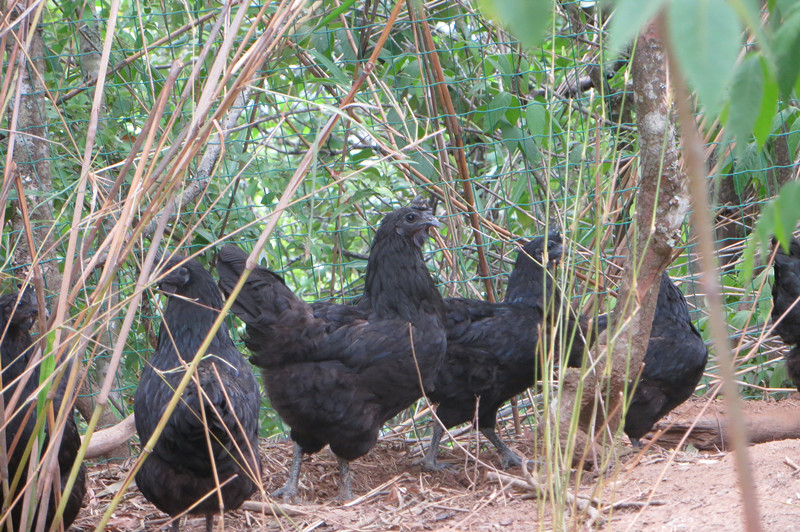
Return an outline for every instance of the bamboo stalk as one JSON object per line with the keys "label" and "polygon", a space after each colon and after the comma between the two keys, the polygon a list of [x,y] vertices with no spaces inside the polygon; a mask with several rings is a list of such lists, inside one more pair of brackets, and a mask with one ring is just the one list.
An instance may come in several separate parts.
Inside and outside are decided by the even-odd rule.
{"label": "bamboo stalk", "polygon": [[[713,242],[712,224],[705,180],[706,172],[702,143],[690,104],[690,97],[682,71],[676,61],[674,53],[670,48],[668,55],[676,106],[679,112],[683,146],[693,203],[692,220],[697,232],[703,269],[702,278],[709,307],[709,321],[722,380],[722,388],[734,451],[745,522],[747,532],[757,532],[761,530],[758,499],[747,448],[747,437],[739,394],[733,373],[733,363],[717,276],[717,263]],[[661,35],[667,35],[665,15],[663,10],[657,19]]]}
{"label": "bamboo stalk", "polygon": [[[142,50],[133,54],[118,62],[108,69],[108,74],[113,74],[164,45],[174,40],[190,30],[217,16],[218,12],[213,12],[195,19],[172,31],[166,36],[159,39],[148,45],[144,44]],[[55,101],[55,105],[59,107],[71,99],[92,87],[98,82],[98,79],[90,79],[79,86],[72,89],[66,94]],[[233,5],[242,1],[240,0],[232,0]]]}
{"label": "bamboo stalk", "polygon": [[[480,218],[477,213],[471,179],[465,153],[462,131],[447,86],[441,64],[438,57],[429,26],[425,17],[421,15],[417,21],[421,30],[425,47],[425,57],[429,62],[436,84],[437,94],[446,111],[445,122],[451,138],[455,145],[453,150],[462,184],[465,202],[468,208],[467,212],[473,231],[473,237],[477,249],[479,274],[483,278],[487,300],[491,302],[496,301],[493,284],[491,283],[489,266],[484,247],[482,234],[480,226]],[[409,14],[414,13],[413,8],[409,7]],[[420,14],[424,14],[420,7]]]}

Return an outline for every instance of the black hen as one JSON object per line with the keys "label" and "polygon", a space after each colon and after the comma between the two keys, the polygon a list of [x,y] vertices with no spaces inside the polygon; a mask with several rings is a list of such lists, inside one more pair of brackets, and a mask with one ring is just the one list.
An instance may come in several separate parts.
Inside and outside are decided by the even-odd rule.
{"label": "black hen", "polygon": [[786,355],[786,368],[788,377],[790,378],[797,389],[800,393],[800,347],[794,346]]}
{"label": "black hen", "polygon": [[[12,412],[8,408],[20,382],[20,378],[26,371],[33,354],[32,339],[29,332],[39,312],[34,291],[28,288],[21,295],[16,292],[3,295],[0,299],[0,325],[2,365],[3,399],[9,420],[5,430],[7,450],[9,454],[9,479],[13,479],[19,469],[23,468],[19,486],[25,485],[29,460],[22,461],[25,448],[34,433],[37,417],[37,403],[36,396],[40,378],[40,369],[38,364],[26,374],[27,380]],[[75,420],[71,414],[67,416],[58,455],[60,484],[62,495],[81,443]],[[85,468],[82,464],[78,475],[68,498],[63,515],[63,523],[65,530],[73,522],[82,506],[85,493]],[[62,404],[67,379],[63,377],[53,399],[53,411],[56,416]],[[22,498],[12,505],[10,518],[13,522],[13,529],[18,531],[21,522]],[[50,494],[45,529],[50,527],[57,507],[54,495]],[[33,517],[27,520],[28,530],[34,530],[37,523],[38,509],[34,509]],[[49,436],[46,428],[44,448],[48,446]],[[20,493],[19,489],[12,494],[15,499]],[[3,497],[0,491],[0,505],[4,504]]]}
{"label": "black hen", "polygon": [[[385,216],[374,238],[366,271],[364,294],[357,306],[324,304],[312,306],[297,298],[278,275],[256,265],[232,309],[247,325],[247,345],[254,353],[250,360],[262,369],[267,392],[272,405],[291,429],[291,436],[295,443],[290,477],[285,485],[274,494],[290,498],[296,496],[302,454],[315,453],[327,444],[338,457],[341,477],[340,500],[352,498],[349,462],[367,453],[375,444],[382,424],[422,396],[419,374],[427,391],[445,353],[444,303],[424,263],[421,250],[431,228],[439,225],[423,201],[416,200],[408,207],[401,208]],[[229,245],[222,248],[217,266],[223,291],[229,294],[244,270],[247,254],[237,247]]]}
{"label": "black hen", "polygon": [[772,290],[773,301],[772,318],[775,325],[773,330],[786,344],[796,346],[786,354],[786,362],[787,374],[800,392],[800,350],[797,346],[800,342],[800,277],[800,242],[793,238],[790,243],[790,252],[788,256],[779,245],[777,248],[774,260],[774,278]]}
{"label": "black hen", "polygon": [[[567,317],[565,303],[551,273],[545,270],[544,264],[556,264],[562,256],[562,239],[559,233],[552,233],[546,237],[537,237],[523,247],[509,280],[505,302],[499,303],[457,298],[446,299],[447,313],[447,351],[445,362],[437,375],[429,400],[438,404],[436,412],[441,422],[434,425],[430,448],[420,463],[425,469],[436,470],[446,466],[438,464],[436,457],[443,430],[474,419],[476,398],[479,398],[478,426],[487,439],[492,442],[501,454],[503,468],[521,464],[522,459],[507,446],[495,432],[496,414],[501,405],[536,382],[541,348],[538,344],[540,329],[548,334],[555,329],[543,322],[546,315],[549,323],[555,324],[559,318],[570,324],[565,330],[575,331],[574,322]],[[567,365],[579,367],[585,343],[580,333],[573,338],[563,338],[571,347]],[[560,343],[561,338],[551,338],[553,342]]]}
{"label": "black hen", "polygon": [[641,447],[640,438],[649,432],[655,423],[676,407],[686,401],[693,393],[703,374],[708,358],[708,350],[699,333],[691,321],[687,303],[681,291],[673,284],[665,271],[662,276],[648,347],[643,361],[644,366],[625,418],[624,430],[635,447]]}
{"label": "black hen", "polygon": [[[223,322],[215,335],[193,378],[166,424],[152,452],[136,475],[136,482],[143,495],[162,511],[172,516],[187,512],[206,516],[206,527],[210,532],[214,514],[220,511],[220,506],[227,510],[237,509],[255,490],[260,479],[260,460],[258,456],[258,425],[260,401],[259,388],[251,367],[234,345]],[[184,374],[184,365],[194,358],[223,305],[222,298],[212,277],[197,260],[174,257],[166,263],[159,287],[169,298],[159,332],[158,345],[152,358],[143,371],[134,402],[136,427],[143,446],[150,438]],[[173,528],[179,529],[177,518]]]}

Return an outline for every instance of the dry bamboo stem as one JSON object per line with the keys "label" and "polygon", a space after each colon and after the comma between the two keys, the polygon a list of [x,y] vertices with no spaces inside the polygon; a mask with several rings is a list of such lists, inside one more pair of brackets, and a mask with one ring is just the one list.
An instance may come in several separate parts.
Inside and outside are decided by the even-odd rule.
{"label": "dry bamboo stem", "polygon": [[[720,361],[719,368],[723,379],[722,386],[733,443],[746,527],[747,532],[759,532],[761,528],[757,496],[746,444],[747,440],[739,396],[733,373],[733,364],[717,277],[717,264],[712,235],[713,230],[705,180],[706,174],[702,140],[697,129],[690,103],[691,99],[681,70],[675,59],[674,53],[671,49],[668,56],[676,105],[679,113],[683,147],[693,204],[692,219],[697,232],[703,273],[702,279],[709,307],[709,318],[716,354]],[[665,16],[663,12],[657,18],[660,33],[667,36]]]}
{"label": "dry bamboo stem", "polygon": [[[439,98],[446,111],[445,124],[455,145],[454,154],[462,183],[465,201],[468,208],[467,211],[473,231],[473,236],[477,250],[479,267],[479,274],[482,278],[486,289],[486,297],[491,303],[496,300],[493,286],[491,282],[489,267],[485,252],[480,224],[480,218],[477,213],[472,185],[464,147],[463,134],[447,86],[441,64],[438,57],[429,26],[425,17],[417,17],[421,29],[426,50],[425,56],[428,60],[436,83],[436,87]],[[409,13],[413,13],[413,9],[410,9]]]}

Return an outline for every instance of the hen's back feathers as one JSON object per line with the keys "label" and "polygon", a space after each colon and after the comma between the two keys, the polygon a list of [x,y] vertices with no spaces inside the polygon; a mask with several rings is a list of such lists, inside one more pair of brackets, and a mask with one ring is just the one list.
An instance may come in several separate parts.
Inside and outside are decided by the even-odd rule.
{"label": "hen's back feathers", "polygon": [[708,350],[699,333],[691,321],[687,303],[682,293],[672,282],[665,271],[662,276],[648,347],[644,359],[644,367],[626,416],[624,429],[635,445],[639,445],[638,440],[648,432],[656,422],[691,396],[700,380],[708,360]]}
{"label": "hen's back feathers", "polygon": [[[272,405],[291,429],[292,438],[305,453],[314,453],[327,444],[345,462],[362,456],[375,444],[380,426],[422,395],[417,369],[428,387],[442,360],[445,348],[444,305],[423,260],[420,248],[427,238],[430,227],[438,225],[425,206],[413,205],[396,210],[385,216],[374,238],[366,271],[364,295],[357,306],[322,304],[310,305],[299,300],[274,273],[257,265],[238,296],[233,310],[247,325],[247,346],[253,353],[251,361],[263,369],[264,379]],[[230,293],[244,269],[247,253],[231,245],[222,247],[217,267],[223,292]],[[296,490],[296,478],[291,478],[282,494],[292,496]],[[348,497],[346,482],[346,463],[343,467],[342,497]]]}
{"label": "hen's back feathers", "polygon": [[[219,480],[225,510],[236,509],[256,490],[260,472],[257,443],[260,396],[258,385],[252,370],[234,345],[223,322],[215,335],[193,378],[166,424],[151,454],[136,475],[136,482],[143,494],[161,510],[173,516],[181,513],[206,496],[190,513],[205,515],[209,524],[212,515],[220,510],[219,498],[214,490]],[[143,371],[134,403],[136,426],[143,445],[150,439],[176,387],[185,375],[183,364],[192,361],[222,307],[222,298],[211,276],[198,261],[178,257],[169,260],[163,270],[168,272],[158,283],[168,297],[155,353]]]}
{"label": "hen's back feathers", "polygon": [[[7,409],[31,360],[33,340],[29,332],[38,314],[38,307],[33,289],[26,289],[21,295],[16,292],[3,295],[0,299],[0,324],[2,367],[3,399]],[[28,376],[12,414],[8,409],[5,414],[11,418],[5,430],[7,449],[9,453],[9,478],[13,478],[20,467],[27,469],[28,461],[23,462],[24,449],[34,433],[37,418],[36,414],[37,404],[36,398],[26,405],[28,398],[36,395],[40,380],[40,369],[37,363]],[[76,458],[81,442],[76,424],[70,408],[58,452],[58,459],[61,493],[63,491]],[[65,530],[73,522],[82,506],[85,493],[85,468],[82,464],[63,513],[63,522]],[[62,403],[67,379],[62,378],[53,400],[53,413],[57,415]],[[12,507],[11,516],[15,529],[20,529],[22,504],[21,500]],[[55,496],[50,494],[45,529],[52,523],[56,511]],[[27,520],[29,530],[36,528],[38,510],[34,510],[33,522]],[[45,429],[45,449],[49,442],[49,431]],[[21,486],[27,476],[23,472]],[[4,500],[0,493],[0,506]],[[31,414],[26,420],[30,409]]]}
{"label": "hen's back feathers", "polygon": [[[521,463],[521,459],[506,446],[494,432],[497,410],[506,401],[535,383],[541,354],[540,331],[550,334],[550,330],[544,322],[545,316],[553,316],[565,310],[565,303],[546,265],[558,262],[562,253],[562,239],[558,233],[552,233],[546,237],[537,237],[520,250],[514,269],[510,277],[505,302],[499,303],[457,298],[447,299],[447,353],[445,361],[438,373],[429,399],[438,405],[436,413],[443,425],[448,428],[472,420],[475,412],[476,397],[480,398],[478,409],[478,424],[483,432],[497,447],[503,458],[503,466]],[[427,469],[439,469],[435,454],[443,429],[436,423],[430,449],[420,463]]]}
{"label": "hen's back feathers", "polygon": [[790,243],[790,251],[788,256],[779,245],[774,256],[774,278],[772,290],[773,301],[772,318],[775,325],[773,330],[787,345],[796,346],[785,355],[787,375],[800,392],[800,349],[796,348],[800,341],[800,302],[794,304],[800,297],[800,242],[793,238]]}

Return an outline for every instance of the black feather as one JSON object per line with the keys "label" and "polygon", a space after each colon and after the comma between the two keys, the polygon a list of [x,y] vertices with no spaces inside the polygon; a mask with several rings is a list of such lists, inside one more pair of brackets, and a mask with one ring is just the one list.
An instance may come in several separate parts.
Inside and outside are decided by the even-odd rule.
{"label": "black feather", "polygon": [[[417,368],[427,389],[441,363],[445,351],[444,303],[424,263],[420,248],[427,236],[429,228],[439,224],[424,207],[416,204],[385,215],[374,239],[366,271],[364,294],[358,305],[308,304],[297,298],[279,276],[258,265],[251,274],[232,309],[247,325],[247,345],[253,353],[251,361],[262,369],[270,403],[291,428],[291,437],[304,453],[315,453],[327,444],[342,461],[349,461],[364,455],[375,445],[382,424],[412,403],[422,395]],[[223,292],[230,293],[244,269],[247,254],[237,247],[229,245],[222,248],[217,267]],[[296,478],[291,477],[281,494],[292,497],[296,492]],[[341,497],[349,497],[345,463],[341,463],[343,477]],[[299,459],[296,454],[296,466],[299,473]]]}
{"label": "black feather", "polygon": [[800,348],[796,346],[786,354],[785,359],[787,374],[799,392],[800,390]]}
{"label": "black feather", "polygon": [[[568,323],[569,334],[575,331],[575,322],[564,315],[566,304],[546,265],[558,262],[562,253],[562,240],[560,234],[552,233],[546,237],[536,237],[521,250],[509,281],[505,301],[501,303],[455,298],[447,299],[447,352],[445,362],[438,373],[429,399],[438,405],[436,412],[443,425],[448,428],[473,420],[476,401],[479,397],[478,424],[485,435],[497,446],[503,457],[503,467],[520,464],[521,460],[495,435],[496,414],[501,405],[536,382],[542,348],[539,330],[548,335],[555,330],[549,326],[563,320]],[[435,455],[442,432],[438,424],[434,429],[431,447],[421,462],[426,469],[439,469]],[[577,334],[572,340],[568,365],[580,366],[584,345],[581,335]]]}
{"label": "black feather", "polygon": [[687,303],[682,293],[672,282],[665,271],[662,276],[648,347],[643,361],[644,367],[625,418],[624,430],[635,445],[639,444],[638,440],[650,431],[655,423],[676,407],[686,401],[693,393],[703,374],[708,358],[708,350],[699,333],[691,321]]}
{"label": "black feather", "polygon": [[[252,370],[234,345],[223,322],[215,335],[193,378],[169,419],[152,452],[136,475],[136,482],[143,495],[161,510],[174,517],[211,493],[189,513],[205,515],[209,521],[220,509],[214,470],[220,485],[225,510],[236,509],[256,490],[260,472],[258,453],[258,417],[261,393]],[[198,261],[176,257],[167,262],[159,286],[169,297],[159,332],[158,345],[152,358],[144,369],[134,400],[136,427],[143,445],[150,439],[175,389],[185,374],[182,364],[193,359],[221,309],[223,301],[214,280]]]}
{"label": "black feather", "polygon": [[772,319],[776,324],[773,330],[787,344],[794,347],[786,356],[786,364],[787,374],[800,392],[800,350],[796,347],[800,342],[800,286],[800,242],[793,238],[790,243],[790,250],[788,256],[779,245],[776,251],[774,262],[774,279],[772,289],[773,302]]}
{"label": "black feather", "polygon": [[[7,408],[19,384],[19,378],[27,369],[33,354],[33,341],[29,331],[38,315],[38,307],[34,290],[28,289],[20,295],[16,292],[3,295],[0,299],[0,324],[2,365],[3,399]],[[22,462],[25,447],[34,433],[37,417],[37,403],[36,392],[40,379],[40,369],[38,363],[30,372],[13,413],[7,410],[5,415],[11,418],[5,430],[7,448],[9,452],[9,474],[11,480],[21,466],[27,471],[28,461]],[[70,413],[67,418],[58,453],[59,474],[62,494],[82,442],[74,419]],[[82,506],[85,493],[85,468],[82,464],[62,515],[65,530],[73,522]],[[62,378],[53,399],[53,410],[56,414],[61,407],[67,380]],[[21,523],[22,499],[12,507],[11,516],[15,529]],[[56,510],[55,497],[50,495],[45,530],[51,526]],[[28,521],[29,530],[35,530],[38,510],[34,509],[34,518]],[[49,430],[45,429],[44,449],[49,441]],[[20,486],[25,484],[26,475],[23,471]],[[4,503],[0,494],[0,505]]]}

